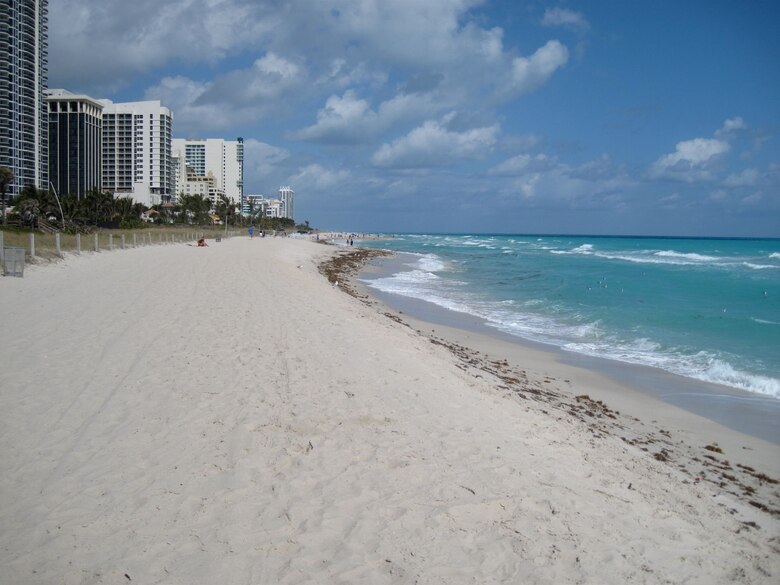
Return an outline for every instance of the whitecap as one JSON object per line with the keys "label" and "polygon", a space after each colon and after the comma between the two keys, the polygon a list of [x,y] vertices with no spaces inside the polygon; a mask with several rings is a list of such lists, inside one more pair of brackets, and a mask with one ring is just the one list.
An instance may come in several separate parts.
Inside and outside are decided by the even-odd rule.
{"label": "whitecap", "polygon": [[416,267],[424,271],[431,272],[436,272],[446,270],[446,265],[440,257],[434,254],[428,254],[421,257],[416,263]]}
{"label": "whitecap", "polygon": [[718,261],[720,258],[712,256],[703,255],[694,253],[682,253],[671,250],[657,251],[654,255],[662,257],[679,258],[693,261],[702,262]]}
{"label": "whitecap", "polygon": [[751,320],[757,323],[771,325],[780,325],[780,323],[774,321],[751,317]]}

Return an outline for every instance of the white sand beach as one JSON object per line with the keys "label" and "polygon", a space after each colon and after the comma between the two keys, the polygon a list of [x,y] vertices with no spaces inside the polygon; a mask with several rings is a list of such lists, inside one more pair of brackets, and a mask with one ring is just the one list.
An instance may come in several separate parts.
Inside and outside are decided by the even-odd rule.
{"label": "white sand beach", "polygon": [[[615,415],[575,395],[599,399],[600,376],[529,355],[515,363],[501,354],[491,358],[447,337],[434,343],[415,324],[386,317],[383,310],[346,294],[317,271],[322,259],[345,251],[303,240],[241,237],[199,248],[180,244],[72,257],[51,265],[28,267],[24,279],[0,278],[0,583],[288,584],[299,583],[420,584],[563,583],[777,583],[780,578],[780,517],[778,511],[778,447],[669,408],[649,415],[642,398],[624,394]],[[689,462],[709,456],[704,479]],[[724,453],[702,449],[715,441]]]}

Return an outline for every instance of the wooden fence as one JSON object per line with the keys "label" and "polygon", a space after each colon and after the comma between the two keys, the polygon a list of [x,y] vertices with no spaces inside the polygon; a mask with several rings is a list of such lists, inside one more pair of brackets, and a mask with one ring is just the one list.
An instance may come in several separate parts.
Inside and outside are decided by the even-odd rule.
{"label": "wooden fence", "polygon": [[93,253],[157,245],[168,245],[178,243],[195,242],[201,238],[215,239],[235,236],[241,232],[233,230],[225,231],[220,229],[192,230],[158,229],[156,230],[127,230],[123,231],[103,230],[87,234],[42,233],[38,232],[0,231],[0,270],[4,265],[6,248],[25,248],[25,260],[34,262],[38,260],[55,260],[63,257],[67,254]]}

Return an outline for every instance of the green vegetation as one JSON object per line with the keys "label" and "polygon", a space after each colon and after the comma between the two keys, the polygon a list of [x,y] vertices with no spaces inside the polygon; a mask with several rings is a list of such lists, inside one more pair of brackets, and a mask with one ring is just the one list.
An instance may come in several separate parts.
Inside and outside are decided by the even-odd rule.
{"label": "green vegetation", "polygon": [[[127,197],[116,197],[95,188],[80,198],[70,195],[58,197],[52,192],[26,186],[13,202],[13,206],[3,217],[4,246],[25,248],[31,254],[31,233],[35,234],[35,258],[55,258],[57,254],[56,238],[58,233],[61,253],[76,252],[79,247],[84,252],[145,245],[188,241],[201,236],[212,238],[228,235],[225,230],[243,230],[251,224],[257,231],[276,232],[310,232],[309,221],[295,226],[293,219],[264,217],[260,208],[246,217],[240,215],[238,205],[223,196],[213,208],[208,198],[198,195],[181,195],[178,203],[156,205],[149,209]],[[0,167],[0,185],[3,191],[2,204],[5,213],[5,189],[14,177],[10,170]]]}
{"label": "green vegetation", "polygon": [[4,225],[5,221],[6,197],[7,186],[13,182],[14,176],[12,170],[4,166],[0,166],[0,210],[1,218],[0,220]]}
{"label": "green vegetation", "polygon": [[[96,229],[89,233],[60,233],[60,249],[63,254],[76,253],[78,249],[77,238],[79,238],[82,253],[95,252],[95,238],[97,238],[98,251],[118,250],[122,248],[123,238],[125,248],[140,247],[150,245],[157,245],[178,242],[194,242],[199,236],[209,239],[222,238],[226,236],[224,227],[214,226],[191,228],[184,226],[156,226],[150,225],[142,229]],[[31,250],[30,241],[31,233],[34,234],[36,260],[53,260],[57,258],[56,233],[33,232],[11,228],[3,230],[4,247],[24,247],[29,258]],[[227,235],[233,236],[239,233],[231,229]]]}

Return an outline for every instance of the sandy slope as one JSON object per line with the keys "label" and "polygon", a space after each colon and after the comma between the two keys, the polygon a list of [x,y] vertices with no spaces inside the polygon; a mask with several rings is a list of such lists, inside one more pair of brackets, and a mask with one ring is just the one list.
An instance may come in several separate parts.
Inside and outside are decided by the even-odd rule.
{"label": "sandy slope", "polygon": [[197,248],[180,245],[93,255],[26,271],[25,279],[0,279],[0,404],[0,582],[5,583],[666,583],[775,583],[780,576],[778,523],[766,514],[757,529],[746,526],[708,486],[685,483],[681,474],[612,437],[598,439],[575,417],[552,416],[522,400],[505,397],[486,373],[483,379],[460,369],[453,354],[344,294],[317,273],[317,262],[333,249],[304,241],[240,238]]}

